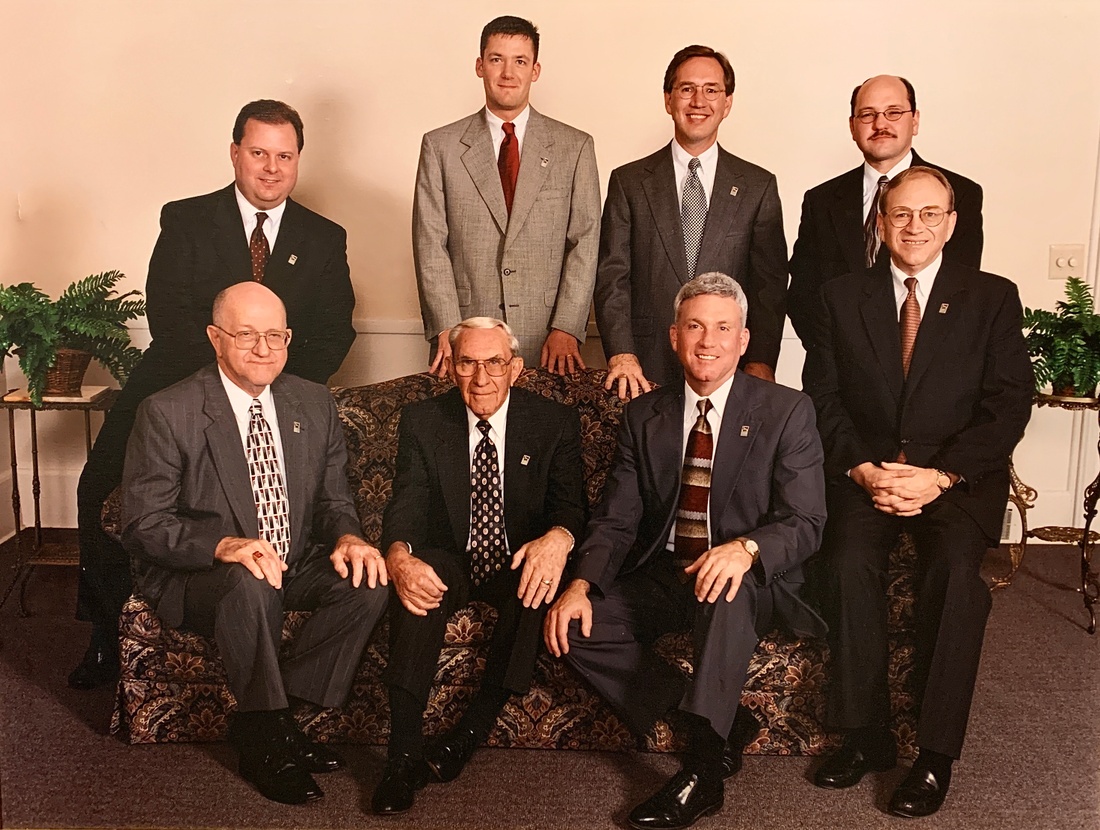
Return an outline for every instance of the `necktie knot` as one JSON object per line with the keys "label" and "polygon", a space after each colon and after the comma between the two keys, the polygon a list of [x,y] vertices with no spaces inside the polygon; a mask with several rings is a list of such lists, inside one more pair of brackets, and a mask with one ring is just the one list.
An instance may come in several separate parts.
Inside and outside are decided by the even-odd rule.
{"label": "necktie knot", "polygon": [[257,225],[262,227],[268,217],[268,215],[264,212],[257,212],[256,215]]}
{"label": "necktie knot", "polygon": [[910,293],[915,293],[918,283],[918,279],[915,277],[909,277],[904,280],[904,284]]}
{"label": "necktie knot", "polygon": [[513,122],[504,122],[502,126],[504,134],[510,138],[514,137],[515,133],[515,126]]}
{"label": "necktie knot", "polygon": [[263,416],[263,411],[262,404],[259,399],[253,398],[249,411],[250,417]]}
{"label": "necktie knot", "polygon": [[707,418],[709,411],[713,408],[709,398],[702,398],[697,402],[697,407],[699,414],[694,429],[709,433],[711,432]]}
{"label": "necktie knot", "polygon": [[476,424],[477,429],[481,432],[483,436],[488,436],[489,431],[491,427],[490,423],[487,420],[481,419]]}
{"label": "necktie knot", "polygon": [[701,163],[699,159],[693,156],[689,161],[688,166],[689,171],[693,174],[698,175],[699,170],[701,166]]}

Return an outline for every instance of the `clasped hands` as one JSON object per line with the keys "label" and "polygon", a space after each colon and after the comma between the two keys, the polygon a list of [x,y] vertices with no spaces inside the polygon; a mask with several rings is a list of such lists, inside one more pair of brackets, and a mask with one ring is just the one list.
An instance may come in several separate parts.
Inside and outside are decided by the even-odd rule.
{"label": "clasped hands", "polygon": [[[276,590],[282,588],[282,577],[288,566],[279,556],[271,544],[265,540],[236,537],[225,537],[219,541],[214,554],[216,561],[231,563],[235,562],[244,566],[258,579],[265,579]],[[365,574],[368,588],[388,585],[386,563],[377,549],[352,534],[345,534],[338,539],[329,558],[340,578],[348,578],[350,572],[353,587],[359,588]]]}
{"label": "clasped hands", "polygon": [[[866,461],[850,470],[849,476],[870,495],[876,509],[885,513],[907,517],[920,514],[923,507],[942,495],[938,484],[939,472],[935,469],[894,462],[883,462],[880,466]],[[949,475],[953,483],[957,479]]]}

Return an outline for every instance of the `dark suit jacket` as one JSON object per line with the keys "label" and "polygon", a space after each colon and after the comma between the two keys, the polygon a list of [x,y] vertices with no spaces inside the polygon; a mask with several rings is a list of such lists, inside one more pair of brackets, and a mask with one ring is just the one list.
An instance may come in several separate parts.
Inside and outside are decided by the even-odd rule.
{"label": "dark suit jacket", "polygon": [[803,372],[803,387],[814,399],[826,455],[826,474],[830,482],[850,487],[845,472],[863,462],[893,461],[903,448],[909,463],[961,474],[966,482],[943,495],[971,515],[991,540],[998,540],[1008,492],[1008,461],[1030,417],[1034,381],[1021,329],[1021,306],[1016,285],[1007,279],[951,262],[945,256],[924,311],[907,379],[903,377],[896,301],[890,272],[876,269],[831,280],[823,289],[824,302],[814,320],[814,347],[809,350]]}
{"label": "dark suit jacket", "polygon": [[[257,538],[257,517],[241,435],[215,365],[209,365],[183,381],[143,401],[128,446],[122,490],[122,537],[124,546],[135,559],[136,583],[165,622],[174,627],[182,623],[186,573],[213,568],[216,543],[225,537]],[[346,442],[331,394],[325,387],[284,373],[271,384],[284,454],[285,481],[290,509],[291,541],[286,578],[290,578],[306,556],[324,556],[341,535],[362,533],[346,480]]]}
{"label": "dark suit jacket", "polygon": [[[819,547],[826,514],[821,441],[815,428],[812,401],[800,392],[738,372],[728,397],[715,454],[709,506],[712,546],[746,536],[761,547],[758,567],[763,584],[772,591],[775,610],[797,634],[823,635],[820,619],[797,595],[803,579],[801,566]],[[683,459],[682,441],[685,398],[682,382],[642,396],[626,405],[618,437],[618,454],[604,490],[604,498],[588,526],[574,573],[603,592],[616,578],[643,567],[653,556],[667,556],[666,547],[676,512]]]}
{"label": "dark suit jacket", "polygon": [[[386,551],[394,541],[404,541],[417,549],[438,549],[466,557],[469,530],[471,487],[467,411],[457,388],[440,396],[406,406],[401,414],[393,495],[384,512],[381,550]],[[579,418],[575,410],[514,387],[510,392],[504,459],[504,498],[505,526],[511,554],[555,525],[566,528],[579,541],[585,518]]]}
{"label": "dark suit jacket", "polygon": [[[863,206],[863,164],[808,191],[804,198],[799,229],[790,262],[791,281],[787,299],[787,310],[799,338],[806,348],[811,316],[822,285],[835,277],[864,271]],[[944,249],[945,255],[958,263],[980,268],[983,245],[982,188],[974,181],[924,160],[913,150],[912,166],[929,166],[945,174],[955,193],[955,207],[958,217],[953,236]],[[879,262],[885,264],[888,255],[883,247]]]}
{"label": "dark suit jacket", "polygon": [[[232,185],[216,192],[166,204],[161,213],[161,232],[151,258],[146,288],[152,343],[127,384],[126,396],[135,402],[189,375],[215,359],[206,334],[214,297],[223,289],[238,282],[251,280],[251,259]],[[356,336],[350,322],[355,303],[346,256],[346,232],[338,225],[288,198],[276,244],[267,264],[264,283],[283,299],[293,336],[285,372],[323,384],[339,367]]]}
{"label": "dark suit jacket", "polygon": [[[668,335],[675,295],[694,275],[688,274],[671,144],[651,155],[612,171],[603,215],[594,299],[596,319],[607,358],[620,353],[636,353],[647,378],[664,386],[683,380],[682,369],[671,348]],[[787,269],[786,246],[776,180],[772,174],[719,148],[718,162],[696,272],[722,271],[740,282],[748,297],[751,338],[744,362],[757,361],[776,367],[782,336]]]}

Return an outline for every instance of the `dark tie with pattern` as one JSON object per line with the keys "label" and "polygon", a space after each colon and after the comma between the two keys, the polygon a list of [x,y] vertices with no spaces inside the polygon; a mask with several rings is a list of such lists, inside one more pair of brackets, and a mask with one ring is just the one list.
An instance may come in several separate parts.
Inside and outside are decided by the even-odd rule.
{"label": "dark tie with pattern", "polygon": [[711,408],[710,399],[703,398],[698,403],[699,415],[689,434],[684,460],[675,525],[674,548],[674,561],[682,581],[687,582],[691,577],[681,571],[710,548],[707,523],[713,450],[713,435],[706,417]]}
{"label": "dark tie with pattern", "polygon": [[[904,280],[904,284],[908,291],[899,315],[899,327],[903,374],[907,378],[909,371],[915,343],[921,320],[921,313],[916,293],[918,282],[916,277],[909,277]],[[904,449],[898,453],[897,461],[904,464],[907,460]]]}
{"label": "dark tie with pattern", "polygon": [[702,236],[706,222],[708,208],[698,171],[701,165],[698,158],[692,158],[688,163],[689,175],[684,179],[681,210],[687,268],[687,272],[690,279],[695,277]]}
{"label": "dark tie with pattern", "polygon": [[504,136],[500,149],[498,159],[498,167],[508,214],[511,214],[520,164],[519,142],[515,134],[515,125],[511,122],[505,122],[503,126]]}
{"label": "dark tie with pattern", "polygon": [[471,580],[476,587],[501,570],[507,560],[507,550],[501,490],[501,480],[497,449],[489,435],[490,425],[487,420],[479,420],[476,425],[483,437],[475,448],[471,478],[471,530],[470,534]]}
{"label": "dark tie with pattern", "polygon": [[290,527],[287,497],[270,426],[264,416],[261,402],[254,398],[249,411],[250,418],[246,446],[246,455],[254,499],[256,504],[259,536],[270,543],[284,562],[290,549]]}
{"label": "dark tie with pattern", "polygon": [[881,242],[878,236],[876,219],[879,211],[879,202],[883,190],[888,182],[888,178],[884,175],[879,178],[877,189],[872,201],[870,209],[865,220],[864,229],[865,255],[865,266],[870,269],[874,264],[879,252]]}
{"label": "dark tie with pattern", "polygon": [[252,280],[262,282],[270,252],[267,238],[263,230],[264,223],[268,217],[266,213],[258,212],[256,215],[257,223],[250,237],[250,251],[252,267]]}

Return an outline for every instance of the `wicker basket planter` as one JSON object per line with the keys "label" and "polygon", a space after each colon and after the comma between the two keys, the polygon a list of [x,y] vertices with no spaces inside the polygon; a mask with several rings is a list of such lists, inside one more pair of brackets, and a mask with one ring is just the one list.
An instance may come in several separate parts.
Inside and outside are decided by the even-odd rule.
{"label": "wicker basket planter", "polygon": [[92,354],[86,351],[62,347],[58,348],[55,363],[46,371],[46,382],[43,392],[44,396],[67,397],[81,397],[83,379],[92,359]]}

